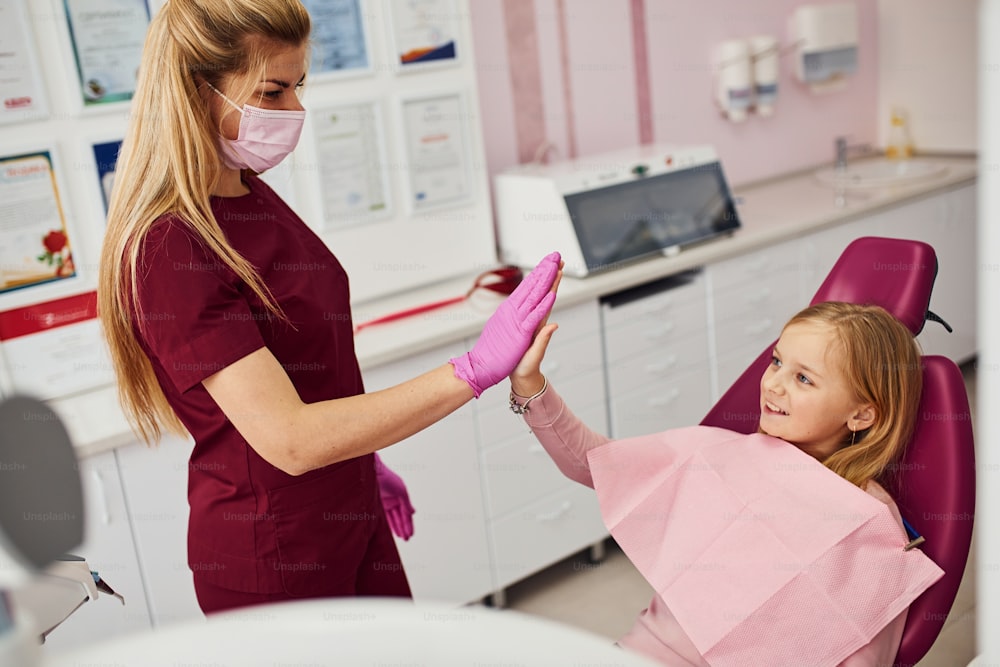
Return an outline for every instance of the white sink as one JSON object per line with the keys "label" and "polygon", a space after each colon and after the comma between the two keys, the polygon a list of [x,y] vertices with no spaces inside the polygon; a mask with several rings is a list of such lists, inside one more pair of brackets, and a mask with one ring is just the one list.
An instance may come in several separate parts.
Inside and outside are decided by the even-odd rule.
{"label": "white sink", "polygon": [[824,184],[837,187],[854,188],[872,188],[908,184],[943,176],[947,171],[947,165],[928,160],[914,159],[894,160],[882,158],[848,163],[846,169],[840,170],[834,167],[823,168],[815,172],[815,177]]}

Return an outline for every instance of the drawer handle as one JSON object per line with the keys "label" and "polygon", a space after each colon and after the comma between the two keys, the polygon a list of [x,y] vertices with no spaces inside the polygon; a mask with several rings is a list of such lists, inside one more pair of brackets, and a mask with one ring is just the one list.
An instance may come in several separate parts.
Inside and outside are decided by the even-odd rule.
{"label": "drawer handle", "polygon": [[658,340],[666,337],[674,330],[675,326],[674,322],[669,322],[656,329],[645,333],[645,338],[649,340]]}
{"label": "drawer handle", "polygon": [[672,369],[676,366],[678,359],[677,354],[671,354],[662,362],[652,364],[648,364],[645,368],[646,373],[656,375],[662,374]]}
{"label": "drawer handle", "polygon": [[769,287],[765,287],[758,292],[748,297],[747,302],[754,304],[758,304],[772,297],[772,291]]}
{"label": "drawer handle", "polygon": [[745,328],[746,333],[752,335],[760,334],[771,328],[772,324],[772,320],[770,318],[766,318],[755,324],[749,325]]}
{"label": "drawer handle", "polygon": [[563,501],[563,503],[555,510],[551,512],[538,514],[535,518],[539,522],[549,522],[557,520],[569,512],[572,507],[572,503],[569,501]]}
{"label": "drawer handle", "polygon": [[666,395],[659,397],[650,399],[646,402],[649,407],[664,407],[675,401],[680,395],[680,390],[676,388],[672,388]]}
{"label": "drawer handle", "polygon": [[553,376],[557,374],[560,367],[560,363],[556,361],[550,362],[543,362],[541,365],[541,370],[544,375],[549,376]]}
{"label": "drawer handle", "polygon": [[648,303],[642,308],[641,312],[645,315],[653,315],[667,310],[673,306],[674,297],[668,297],[657,303]]}

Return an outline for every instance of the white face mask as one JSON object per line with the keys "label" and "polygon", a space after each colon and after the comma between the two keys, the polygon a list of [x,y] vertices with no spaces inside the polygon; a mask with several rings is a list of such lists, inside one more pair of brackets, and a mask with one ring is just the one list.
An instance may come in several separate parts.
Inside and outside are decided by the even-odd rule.
{"label": "white face mask", "polygon": [[210,88],[218,94],[228,103],[240,112],[242,116],[237,138],[233,140],[222,137],[220,143],[223,162],[229,167],[235,169],[249,169],[257,173],[262,173],[280,163],[297,145],[304,123],[305,111],[269,110],[246,104],[241,108],[209,83]]}

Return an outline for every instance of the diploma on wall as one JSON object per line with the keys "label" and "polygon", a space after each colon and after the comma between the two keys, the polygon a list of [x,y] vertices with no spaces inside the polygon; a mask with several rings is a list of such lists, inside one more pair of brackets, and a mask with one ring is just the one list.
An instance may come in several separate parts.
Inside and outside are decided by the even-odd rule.
{"label": "diploma on wall", "polygon": [[96,291],[0,312],[0,347],[13,392],[33,396],[42,400],[57,398],[113,383],[114,373],[96,315]]}
{"label": "diploma on wall", "polygon": [[431,65],[454,64],[459,56],[456,46],[459,22],[458,11],[454,0],[390,0],[392,32],[392,41],[397,66],[404,70]]}
{"label": "diploma on wall", "polygon": [[312,55],[310,65],[310,77],[332,74],[362,74],[371,71],[361,0],[302,0],[310,15],[313,28],[310,37],[312,48]]}
{"label": "diploma on wall", "polygon": [[461,94],[451,94],[405,101],[402,110],[410,179],[411,203],[415,212],[467,200],[472,195],[472,186],[469,159],[468,133],[465,126],[466,113]]}
{"label": "diploma on wall", "polygon": [[47,115],[43,84],[32,38],[32,30],[27,18],[27,0],[0,0],[0,123],[4,124],[42,118]]}
{"label": "diploma on wall", "polygon": [[34,153],[4,157],[0,157],[0,293],[45,282],[63,279],[75,275],[74,263],[50,154],[47,150]]}
{"label": "diploma on wall", "polygon": [[130,100],[135,90],[143,43],[149,22],[149,11],[145,0],[63,0],[70,32],[75,62],[84,105],[91,106]]}
{"label": "diploma on wall", "polygon": [[97,169],[97,176],[100,186],[105,213],[107,213],[110,201],[111,190],[113,185],[117,158],[122,142],[119,140],[106,142],[94,143],[92,149]]}
{"label": "diploma on wall", "polygon": [[327,228],[343,227],[384,217],[390,213],[385,154],[381,131],[381,120],[378,106],[374,103],[361,103],[317,110],[314,114],[316,121],[316,143],[324,211],[324,221]]}

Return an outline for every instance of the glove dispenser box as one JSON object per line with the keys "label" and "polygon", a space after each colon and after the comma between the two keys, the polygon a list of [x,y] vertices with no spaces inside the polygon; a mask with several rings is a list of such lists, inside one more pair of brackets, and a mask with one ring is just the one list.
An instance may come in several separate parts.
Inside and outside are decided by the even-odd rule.
{"label": "glove dispenser box", "polygon": [[676,147],[655,145],[546,165],[526,164],[501,172],[495,178],[498,235],[501,260],[530,269],[549,252],[559,250],[565,262],[564,274],[575,277],[583,277],[651,256],[679,252],[683,247],[731,233],[740,227],[731,192],[713,147]]}

